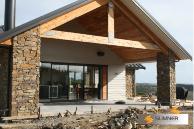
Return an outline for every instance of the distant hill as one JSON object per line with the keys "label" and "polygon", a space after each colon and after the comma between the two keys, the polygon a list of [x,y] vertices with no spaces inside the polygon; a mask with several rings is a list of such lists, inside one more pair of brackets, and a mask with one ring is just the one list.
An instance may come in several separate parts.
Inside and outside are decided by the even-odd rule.
{"label": "distant hill", "polygon": [[[156,95],[157,89],[157,84],[151,83],[136,83],[136,91],[137,95],[145,95],[149,93],[154,94],[152,95]],[[188,99],[192,100],[193,98],[193,85],[191,84],[178,84],[175,86],[179,87],[183,87],[189,90]]]}
{"label": "distant hill", "polygon": [[[153,83],[136,83],[136,86],[139,87],[148,86],[153,87],[157,87],[157,84]],[[178,84],[175,86],[179,87],[183,87],[189,90],[189,91],[193,91],[193,85],[191,84]]]}
{"label": "distant hill", "polygon": [[189,91],[193,91],[193,85],[191,84],[178,84],[175,86],[179,87],[183,87],[189,90]]}

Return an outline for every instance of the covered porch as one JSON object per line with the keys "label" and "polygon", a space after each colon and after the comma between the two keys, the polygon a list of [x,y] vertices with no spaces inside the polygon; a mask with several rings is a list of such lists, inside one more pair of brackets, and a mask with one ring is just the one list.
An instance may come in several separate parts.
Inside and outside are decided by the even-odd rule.
{"label": "covered porch", "polygon": [[[96,99],[99,100],[126,100],[126,66],[128,63],[145,62],[157,62],[157,98],[162,104],[171,105],[176,98],[175,65],[176,60],[191,59],[190,55],[150,16],[146,12],[143,8],[133,1],[122,0],[120,1],[114,0],[110,1],[102,0],[94,0],[88,1],[79,1],[55,11],[28,23],[6,32],[0,38],[0,46],[8,46],[11,51],[9,65],[9,80],[4,80],[10,83],[6,90],[7,99],[4,99],[0,108],[5,102],[11,116],[38,115],[39,102],[44,101],[56,100],[58,101],[63,100],[67,101]],[[9,52],[0,55],[3,56]]]}
{"label": "covered porch", "polygon": [[[51,67],[66,67],[66,74],[64,71],[64,75],[67,74],[66,85],[67,83],[66,89],[69,93],[62,93],[67,95],[65,100],[88,100],[87,91],[89,89],[93,95],[93,99],[104,100],[127,100],[126,89],[126,66],[128,63],[147,62],[157,62],[158,80],[158,100],[163,103],[168,104],[176,98],[175,83],[174,84],[175,79],[174,68],[175,60],[178,59],[171,50],[169,50],[155,34],[150,32],[148,28],[144,25],[141,22],[137,17],[132,14],[119,2],[114,1],[108,4],[106,4],[66,23],[57,25],[56,20],[51,21],[42,26],[41,38],[40,60],[44,66],[45,63],[51,63]],[[88,77],[87,72],[90,72],[91,77],[91,71],[87,71],[88,66],[96,69],[96,77],[92,75],[94,78],[90,78],[91,83],[87,82]],[[71,70],[80,74],[78,78],[79,83],[71,84]],[[71,99],[70,95],[70,89],[74,90],[74,99]],[[46,26],[48,27],[54,23],[52,30],[47,30]],[[50,80],[51,84],[56,86],[52,80],[52,76],[56,76],[51,74]],[[166,89],[168,89],[169,95],[162,95]],[[78,85],[79,94],[76,90],[76,85]],[[59,88],[55,87],[57,94]],[[40,81],[40,86],[46,84],[41,84],[41,78]],[[72,78],[76,81],[76,76]],[[54,101],[56,98],[51,97]],[[70,68],[74,66],[74,70]],[[63,81],[66,80],[64,76]],[[172,69],[168,68],[172,67]]]}

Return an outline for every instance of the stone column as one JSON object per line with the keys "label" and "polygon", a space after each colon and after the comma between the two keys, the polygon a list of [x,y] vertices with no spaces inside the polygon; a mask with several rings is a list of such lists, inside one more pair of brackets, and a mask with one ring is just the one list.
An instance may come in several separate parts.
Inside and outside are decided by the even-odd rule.
{"label": "stone column", "polygon": [[164,105],[170,105],[176,98],[176,89],[175,72],[175,59],[174,54],[170,51],[167,57],[166,55],[165,55],[161,53],[158,53],[157,58],[157,97],[159,102]]}
{"label": "stone column", "polygon": [[8,80],[9,82],[8,78],[10,77],[8,77],[9,73],[8,75],[9,71],[9,48],[4,47],[0,47],[0,110],[2,110],[2,112],[0,112],[1,117],[2,115],[6,115],[4,114],[5,109],[9,108],[8,107],[8,89],[9,91],[8,83],[9,85]]}
{"label": "stone column", "polygon": [[126,68],[126,97],[128,98],[137,96],[136,95],[136,91],[135,78],[135,69],[131,69],[127,67]]}
{"label": "stone column", "polygon": [[19,35],[13,38],[13,47],[12,56],[11,77],[11,88],[10,109],[10,115],[13,116],[22,116],[37,115],[38,111],[39,95],[39,75],[40,55],[40,42],[39,29],[37,28],[33,28],[35,29],[30,30]]}

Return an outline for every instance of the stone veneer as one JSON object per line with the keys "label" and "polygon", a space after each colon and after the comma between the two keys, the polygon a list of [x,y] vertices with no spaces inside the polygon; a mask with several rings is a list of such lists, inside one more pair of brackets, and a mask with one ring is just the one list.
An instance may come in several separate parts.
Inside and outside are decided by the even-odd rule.
{"label": "stone veneer", "polygon": [[176,88],[175,71],[175,58],[172,52],[169,52],[169,55],[167,56],[161,53],[158,53],[157,58],[157,97],[159,102],[161,102],[161,104],[166,105],[172,104],[173,102],[176,98]]}
{"label": "stone veneer", "polygon": [[126,97],[128,98],[137,96],[136,95],[136,91],[135,78],[135,69],[131,69],[128,67],[126,67]]}
{"label": "stone veneer", "polygon": [[[0,48],[0,110],[2,111],[6,109],[8,108],[8,83],[9,79],[8,81],[9,64],[8,65],[9,57],[9,48],[1,47]],[[0,113],[0,115],[4,115],[2,114],[1,113],[3,113],[4,112],[0,112]]]}
{"label": "stone veneer", "polygon": [[39,95],[39,75],[40,55],[40,39],[39,28],[37,27],[21,34],[13,38],[13,48],[12,57],[11,78],[11,83],[12,87],[11,88],[10,111],[10,115],[13,116],[22,116],[37,115],[38,111]]}

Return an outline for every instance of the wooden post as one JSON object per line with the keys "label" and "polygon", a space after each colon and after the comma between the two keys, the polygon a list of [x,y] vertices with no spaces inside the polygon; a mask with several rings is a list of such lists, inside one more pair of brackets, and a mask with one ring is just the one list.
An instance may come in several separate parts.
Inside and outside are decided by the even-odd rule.
{"label": "wooden post", "polygon": [[108,95],[108,92],[107,89],[108,91],[107,82],[108,84],[107,79],[107,67],[105,66],[103,66],[102,71],[102,100],[107,100],[108,98],[107,99]]}
{"label": "wooden post", "polygon": [[115,36],[114,27],[114,6],[112,2],[113,1],[109,1],[108,8],[108,39],[109,43],[113,43],[114,41]]}

